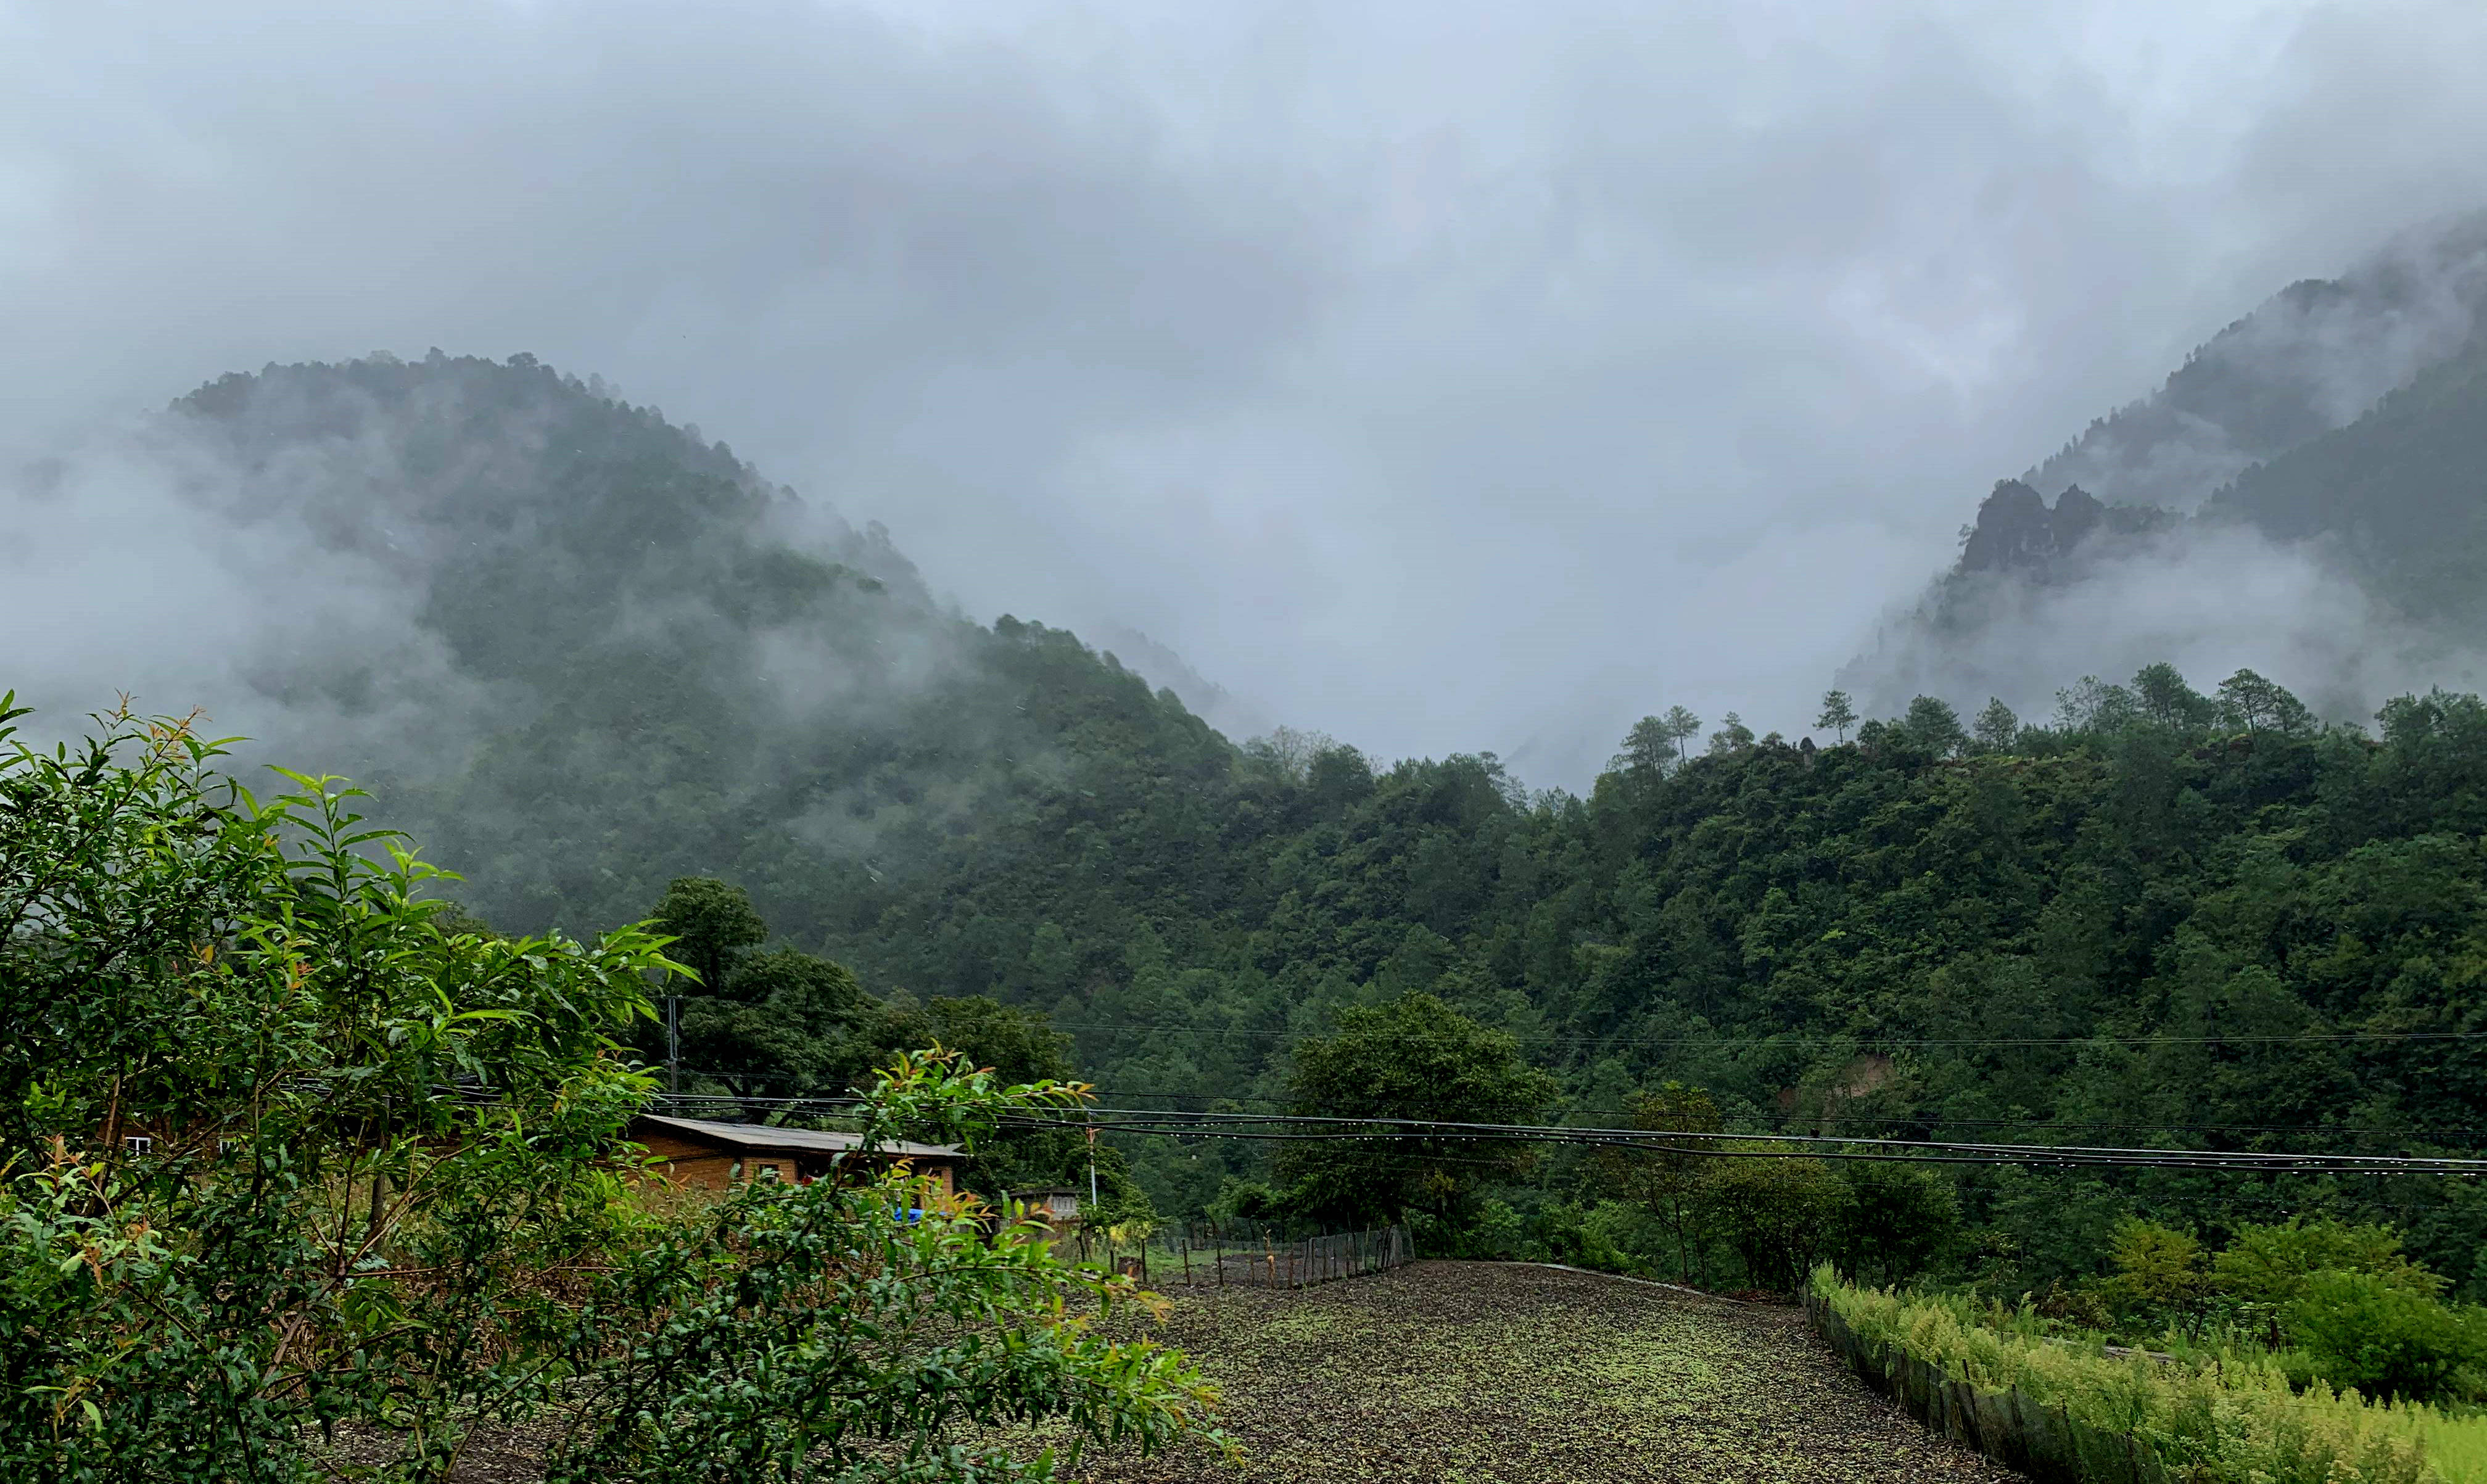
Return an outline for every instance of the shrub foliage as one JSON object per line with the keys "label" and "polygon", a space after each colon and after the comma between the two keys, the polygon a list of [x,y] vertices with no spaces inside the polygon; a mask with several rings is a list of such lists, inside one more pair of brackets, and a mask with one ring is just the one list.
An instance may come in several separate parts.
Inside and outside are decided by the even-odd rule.
{"label": "shrub foliage", "polygon": [[[1150,1447],[1207,1427],[1213,1393],[1177,1355],[1092,1333],[1088,1316],[1137,1297],[1126,1282],[1061,1266],[1028,1233],[937,1202],[901,1172],[739,1192],[713,1207],[663,1197],[621,1137],[653,1084],[616,1038],[649,1015],[645,977],[677,969],[647,927],[617,929],[594,944],[471,932],[424,892],[442,874],[353,813],[354,790],[298,773],[265,802],[215,769],[220,748],[186,721],[110,714],[79,748],[34,749],[6,729],[22,713],[0,698],[0,1476],[69,1481],[292,1479],[349,1465],[385,1479],[442,1478],[482,1428],[520,1424],[547,1437],[557,1478],[1048,1478],[1053,1457],[978,1456],[954,1438],[962,1422],[1065,1416],[1076,1439],[1121,1437]],[[936,1052],[881,1075],[863,1113],[867,1145],[901,1134],[975,1140],[1009,1113],[1059,1110],[1081,1090],[1051,1081],[1014,1086]]]}

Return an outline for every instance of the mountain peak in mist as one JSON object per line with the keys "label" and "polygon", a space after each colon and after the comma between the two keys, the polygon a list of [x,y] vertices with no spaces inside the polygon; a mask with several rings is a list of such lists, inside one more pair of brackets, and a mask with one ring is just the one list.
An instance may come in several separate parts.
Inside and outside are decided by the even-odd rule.
{"label": "mountain peak in mist", "polygon": [[2487,301],[2487,215],[2400,237],[2337,279],[2294,283],[2194,352],[2157,392],[2110,415],[2023,479],[2000,481],[1980,505],[1955,564],[1840,679],[1876,710],[1896,710],[1919,692],[1971,707],[1994,695],[2030,713],[2064,674],[2122,674],[2162,658],[2215,675],[2242,665],[2270,671],[2337,716],[2361,716],[2385,693],[2433,683],[2474,684],[2478,591],[2487,590],[2487,504],[2474,474],[2487,461],[2487,360],[2479,330]]}
{"label": "mountain peak in mist", "polygon": [[2077,484],[2109,504],[2157,505],[2189,512],[2252,465],[2351,423],[2422,370],[2450,357],[2468,341],[2487,305],[2487,211],[2443,221],[2397,236],[2333,279],[2307,279],[2289,285],[2194,350],[2156,391],[2096,420],[2063,448],[2021,477],[2036,489],[2056,490]]}

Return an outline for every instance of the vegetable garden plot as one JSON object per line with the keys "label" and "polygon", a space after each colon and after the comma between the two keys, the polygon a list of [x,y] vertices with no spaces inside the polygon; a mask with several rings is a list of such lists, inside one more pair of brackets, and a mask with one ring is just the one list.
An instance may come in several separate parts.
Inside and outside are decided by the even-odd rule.
{"label": "vegetable garden plot", "polygon": [[1097,1484],[1360,1484],[1364,1481],[1467,1481],[1470,1484],[1812,1481],[2006,1481],[2019,1477],[1933,1436],[1866,1389],[1806,1333],[1800,1310],[1726,1304],[1597,1276],[1523,1265],[1429,1262],[1350,1282],[1301,1290],[1193,1290],[1180,1295],[1160,1337],[1188,1352],[1226,1391],[1225,1424],[1246,1451],[1240,1472],[1206,1449],[1152,1459],[1091,1454],[1075,1474]]}

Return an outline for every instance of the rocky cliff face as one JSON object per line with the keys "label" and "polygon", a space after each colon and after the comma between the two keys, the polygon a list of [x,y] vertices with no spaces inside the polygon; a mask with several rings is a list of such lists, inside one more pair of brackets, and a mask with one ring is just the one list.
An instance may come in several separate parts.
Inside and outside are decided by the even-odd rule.
{"label": "rocky cliff face", "polygon": [[1908,611],[1895,614],[1838,680],[1874,712],[1889,714],[1925,692],[1968,708],[1997,694],[2026,711],[2065,675],[2129,673],[2139,664],[2191,658],[2191,668],[2251,664],[2353,716],[2367,690],[2467,683],[2478,603],[2466,595],[2487,590],[2487,479],[2477,473],[2487,402],[2487,212],[2403,235],[2336,278],[2294,283],[2199,348],[2154,392],[2107,416],[2023,477],[1998,483],[1964,530],[1959,558]]}
{"label": "rocky cliff face", "polygon": [[2014,575],[2040,580],[2067,578],[2124,542],[2168,527],[2174,520],[2167,513],[2144,507],[2110,507],[2076,485],[2064,489],[2052,509],[2035,487],[2019,480],[1999,481],[1980,507],[1975,521],[1968,530],[1954,575],[1963,577]]}

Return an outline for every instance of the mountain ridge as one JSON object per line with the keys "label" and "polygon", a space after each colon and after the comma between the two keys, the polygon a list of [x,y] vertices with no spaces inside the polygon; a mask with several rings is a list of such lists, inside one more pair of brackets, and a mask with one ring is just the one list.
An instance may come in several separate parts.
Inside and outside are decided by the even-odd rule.
{"label": "mountain ridge", "polygon": [[[521,353],[500,361],[434,352],[231,373],[179,398],[138,436],[155,521],[174,514],[215,530],[217,625],[195,635],[158,629],[150,642],[174,657],[148,700],[215,712],[220,729],[250,732],[249,756],[345,772],[372,791],[376,817],[406,827],[467,874],[461,896],[486,918],[515,929],[604,924],[640,915],[674,875],[729,874],[751,880],[771,919],[808,939],[826,932],[822,902],[870,897],[875,882],[921,870],[955,838],[1061,793],[1120,798],[1147,775],[1227,767],[1237,751],[1175,699],[1064,631],[1009,618],[979,626],[938,601],[879,524],[854,525],[685,428]],[[137,503],[126,467],[105,478],[70,470],[61,501]],[[154,582],[197,580],[176,543]]]}
{"label": "mountain ridge", "polygon": [[1973,708],[1991,695],[2028,708],[2031,672],[2115,674],[2183,652],[2201,669],[2247,662],[2253,648],[2333,715],[2361,715],[2389,691],[2430,679],[2474,684],[2482,605],[2472,596],[2487,579],[2487,492],[2466,470],[2487,454],[2472,430],[2487,423],[2481,312],[2487,309],[2487,215],[2472,215],[2397,238],[2336,279],[2294,283],[2200,347],[2151,395],[2111,412],[2021,478],[1998,481],[1964,528],[1959,555],[1837,678],[1877,709],[1895,710],[1920,691]]}

